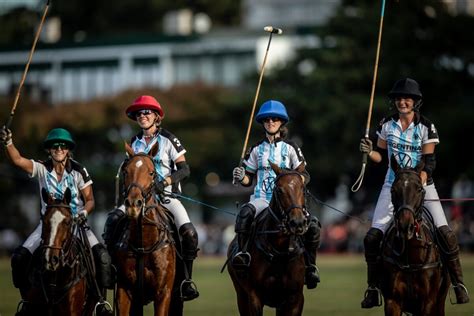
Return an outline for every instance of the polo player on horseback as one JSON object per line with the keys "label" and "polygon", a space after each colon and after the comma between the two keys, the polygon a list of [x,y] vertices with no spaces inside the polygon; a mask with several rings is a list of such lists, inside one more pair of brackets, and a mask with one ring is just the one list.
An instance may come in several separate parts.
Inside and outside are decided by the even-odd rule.
{"label": "polo player on horseback", "polygon": [[389,166],[382,189],[375,208],[372,222],[372,226],[365,236],[364,242],[368,276],[367,277],[368,288],[361,304],[361,308],[370,308],[380,305],[379,298],[379,284],[381,241],[393,218],[393,205],[391,201],[391,187],[396,175],[390,166],[390,160],[393,156],[399,165],[406,167],[414,167],[420,163],[424,163],[424,167],[420,174],[425,192],[425,198],[431,201],[425,201],[424,206],[432,215],[437,232],[437,238],[442,254],[443,261],[447,268],[454,288],[457,304],[463,304],[469,302],[468,292],[463,282],[463,276],[459,256],[459,248],[456,236],[448,225],[432,176],[436,166],[435,145],[439,143],[438,133],[433,123],[419,113],[422,102],[422,94],[418,84],[414,79],[406,78],[396,82],[388,95],[391,106],[395,108],[398,112],[382,120],[377,132],[377,150],[374,150],[371,139],[361,139],[360,150],[368,155],[371,160],[378,163],[384,160]]}
{"label": "polo player on horseback", "polygon": [[[54,199],[61,199],[65,191],[68,187],[73,195],[70,206],[74,217],[81,217],[84,221],[93,209],[95,204],[91,178],[84,166],[72,159],[72,152],[77,145],[67,129],[55,128],[50,131],[43,143],[43,147],[50,157],[45,161],[37,161],[23,157],[13,143],[12,138],[12,132],[4,126],[0,131],[0,139],[4,144],[6,153],[14,165],[25,171],[30,176],[38,179],[40,193],[43,188],[52,195]],[[40,223],[22,245],[14,250],[11,261],[13,282],[15,287],[20,289],[23,294],[31,285],[28,278],[30,266],[36,249],[40,246],[41,240],[42,223]],[[96,276],[100,288],[109,288],[113,286],[111,271],[111,259],[104,245],[100,243],[92,231],[87,229],[86,234],[93,252],[95,264],[97,268]],[[41,199],[41,215],[46,212],[46,203]]]}
{"label": "polo player on horseback", "polygon": [[[253,194],[250,198],[250,201],[242,206],[237,217],[235,227],[239,250],[231,260],[231,264],[237,269],[246,269],[250,266],[251,256],[247,250],[253,221],[264,209],[268,208],[272,197],[272,182],[276,177],[275,173],[270,166],[269,160],[283,168],[294,170],[301,165],[306,165],[301,149],[293,142],[286,139],[287,131],[286,125],[289,120],[286,108],[283,103],[271,99],[262,104],[256,116],[256,121],[262,125],[266,137],[250,148],[246,155],[243,163],[244,167],[236,167],[233,171],[233,178],[235,182],[247,187],[252,185],[253,178],[257,178]],[[305,258],[306,269],[305,282],[309,289],[315,288],[320,281],[318,270],[316,264],[316,253],[320,243],[320,224],[316,217],[311,216],[308,229],[304,236]],[[305,169],[301,175],[306,186],[311,178]]]}
{"label": "polo player on horseback", "polygon": [[[148,153],[157,142],[159,146],[158,152],[153,158],[157,175],[157,181],[155,185],[155,192],[160,196],[172,192],[177,194],[181,191],[180,182],[189,177],[190,171],[184,155],[186,151],[177,137],[160,126],[164,116],[163,108],[153,96],[144,95],[137,98],[126,110],[127,117],[137,122],[141,130],[131,141],[131,147],[135,153]],[[181,240],[182,256],[187,273],[187,277],[182,286],[182,298],[185,302],[199,297],[199,293],[192,279],[193,260],[197,257],[198,236],[197,232],[180,200],[172,196],[166,196],[165,200],[159,199],[162,205],[172,213]],[[116,226],[125,215],[125,207],[123,205],[109,213],[105,226],[103,237],[110,251],[117,241],[115,236]]]}

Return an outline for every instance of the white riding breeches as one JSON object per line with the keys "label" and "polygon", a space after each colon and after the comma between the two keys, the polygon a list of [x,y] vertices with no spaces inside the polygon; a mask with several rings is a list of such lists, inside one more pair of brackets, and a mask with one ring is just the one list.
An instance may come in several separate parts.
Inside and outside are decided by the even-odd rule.
{"label": "white riding breeches", "polygon": [[259,198],[256,199],[248,201],[250,202],[248,203],[254,206],[256,210],[256,216],[269,206],[269,202],[265,199]]}
{"label": "white riding breeches", "polygon": [[[380,193],[375,209],[372,221],[372,227],[376,228],[385,233],[393,217],[394,206],[391,201],[391,185],[384,184]],[[436,201],[425,201],[424,205],[428,210],[432,216],[436,227],[448,225],[437,191],[434,184],[424,186],[425,192],[425,199],[430,200],[438,200]]]}
{"label": "white riding breeches", "polygon": [[[30,235],[23,244],[23,247],[27,248],[30,252],[31,253],[33,254],[36,249],[40,246],[41,240],[42,226],[42,222],[40,222],[40,223]],[[87,229],[86,231],[86,235],[90,245],[92,247],[99,243],[98,239],[97,238],[94,234],[91,229]]]}

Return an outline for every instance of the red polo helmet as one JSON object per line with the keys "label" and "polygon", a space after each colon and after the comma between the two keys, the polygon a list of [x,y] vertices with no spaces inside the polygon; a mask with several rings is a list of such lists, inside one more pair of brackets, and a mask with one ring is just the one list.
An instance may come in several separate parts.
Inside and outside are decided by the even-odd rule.
{"label": "red polo helmet", "polygon": [[144,95],[135,99],[133,103],[126,109],[126,113],[129,118],[133,120],[137,119],[136,118],[135,115],[137,111],[148,109],[157,112],[160,117],[163,118],[164,116],[164,112],[161,106],[155,98],[151,96],[145,95]]}

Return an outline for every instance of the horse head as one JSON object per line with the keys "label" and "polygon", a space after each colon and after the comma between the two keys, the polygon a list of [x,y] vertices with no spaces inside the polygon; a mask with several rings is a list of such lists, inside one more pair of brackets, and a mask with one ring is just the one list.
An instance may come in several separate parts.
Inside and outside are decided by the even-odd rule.
{"label": "horse head", "polygon": [[70,207],[71,197],[71,192],[69,188],[67,188],[63,195],[62,200],[55,199],[43,188],[41,193],[43,201],[46,205],[46,212],[41,216],[42,224],[42,247],[44,250],[44,256],[43,258],[46,270],[51,271],[56,271],[60,265],[66,254],[69,246],[72,239],[74,223]]}
{"label": "horse head", "polygon": [[392,155],[391,163],[391,167],[395,174],[395,179],[392,185],[391,192],[392,201],[394,209],[395,226],[399,234],[409,241],[416,234],[418,227],[418,222],[421,218],[425,191],[424,191],[420,175],[420,173],[423,168],[423,162],[414,168],[400,167],[394,157]]}
{"label": "horse head", "polygon": [[133,218],[137,218],[145,207],[147,202],[153,197],[154,193],[155,180],[157,175],[155,169],[153,158],[158,151],[158,142],[151,149],[148,154],[141,153],[137,154],[134,153],[132,148],[125,142],[125,149],[129,157],[124,163],[122,168],[123,182],[125,190],[124,195],[125,199],[124,202],[128,215]]}
{"label": "horse head", "polygon": [[304,170],[304,164],[300,165],[296,170],[286,170],[279,167],[270,161],[271,168],[275,172],[276,176],[271,204],[271,208],[274,210],[279,210],[282,222],[287,233],[293,235],[302,235],[307,231],[308,225],[308,215],[305,204],[305,185],[302,177],[302,173]]}

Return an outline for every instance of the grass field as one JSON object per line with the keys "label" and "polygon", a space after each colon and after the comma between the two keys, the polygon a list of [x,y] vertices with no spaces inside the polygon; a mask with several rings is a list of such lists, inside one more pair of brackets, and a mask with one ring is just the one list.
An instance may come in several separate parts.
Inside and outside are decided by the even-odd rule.
{"label": "grass field", "polygon": [[[362,255],[322,255],[318,259],[322,281],[316,290],[305,291],[305,300],[304,315],[328,315],[335,316],[339,315],[358,316],[383,315],[383,307],[367,310],[362,310],[359,305],[365,289],[365,263]],[[238,316],[235,294],[228,273],[219,273],[221,267],[224,262],[224,258],[199,257],[195,265],[195,281],[199,288],[201,295],[198,299],[185,304],[185,315],[196,316]],[[19,298],[19,293],[13,286],[11,282],[9,259],[5,258],[0,260],[0,316],[14,315]],[[466,284],[468,288],[474,291],[474,255],[463,255],[462,259]],[[448,301],[446,311],[446,315],[474,316],[474,302],[463,305],[451,305]],[[152,315],[152,304],[145,308],[145,315]],[[264,316],[274,315],[273,309],[266,308]]]}

